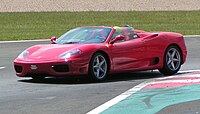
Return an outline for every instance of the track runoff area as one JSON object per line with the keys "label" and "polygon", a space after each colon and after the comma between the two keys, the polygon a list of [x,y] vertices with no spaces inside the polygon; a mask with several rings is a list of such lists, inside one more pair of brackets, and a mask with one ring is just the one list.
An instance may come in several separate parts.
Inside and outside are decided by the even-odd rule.
{"label": "track runoff area", "polygon": [[177,74],[175,75],[162,78],[156,78],[150,81],[144,82],[130,89],[116,97],[105,103],[87,113],[88,114],[141,114],[151,114],[159,112],[162,109],[168,106],[181,103],[192,101],[200,99],[200,70],[193,70],[189,71],[181,71]]}

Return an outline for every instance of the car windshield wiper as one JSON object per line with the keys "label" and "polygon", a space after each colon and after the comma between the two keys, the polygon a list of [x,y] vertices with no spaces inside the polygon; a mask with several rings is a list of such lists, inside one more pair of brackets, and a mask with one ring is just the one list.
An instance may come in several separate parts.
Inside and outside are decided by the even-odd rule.
{"label": "car windshield wiper", "polygon": [[66,43],[62,43],[65,44],[75,44],[80,42],[64,42]]}

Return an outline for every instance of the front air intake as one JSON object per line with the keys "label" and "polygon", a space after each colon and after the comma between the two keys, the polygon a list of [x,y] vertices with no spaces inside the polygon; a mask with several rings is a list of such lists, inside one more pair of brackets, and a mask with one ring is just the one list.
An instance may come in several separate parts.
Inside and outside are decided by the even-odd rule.
{"label": "front air intake", "polygon": [[23,68],[22,67],[22,66],[15,65],[14,67],[16,72],[18,73],[22,73]]}

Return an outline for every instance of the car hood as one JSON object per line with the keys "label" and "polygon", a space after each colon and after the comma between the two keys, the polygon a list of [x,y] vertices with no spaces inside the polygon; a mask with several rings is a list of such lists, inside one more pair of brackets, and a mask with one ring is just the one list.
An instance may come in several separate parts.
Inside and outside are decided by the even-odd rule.
{"label": "car hood", "polygon": [[27,59],[32,60],[52,60],[57,59],[60,57],[58,56],[70,50],[79,48],[81,46],[85,44],[47,44],[45,45],[37,45],[32,47],[26,50],[30,53],[29,54],[27,58]]}

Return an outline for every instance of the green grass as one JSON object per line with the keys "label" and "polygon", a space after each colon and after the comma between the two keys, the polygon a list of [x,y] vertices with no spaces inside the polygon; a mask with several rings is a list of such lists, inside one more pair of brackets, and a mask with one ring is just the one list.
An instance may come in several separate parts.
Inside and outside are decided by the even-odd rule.
{"label": "green grass", "polygon": [[132,26],[136,29],[141,29],[147,31],[168,31],[181,33],[185,35],[196,35],[200,34],[200,11],[167,11],[145,12],[130,11],[126,12],[43,12],[35,13],[37,12],[15,13],[0,13],[0,40],[11,40],[34,39],[40,39],[49,38],[52,36],[56,36],[58,37],[70,29],[77,27],[84,26],[95,26],[102,25],[107,26],[124,25],[128,25]]}

